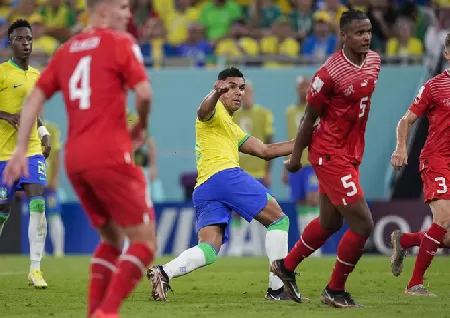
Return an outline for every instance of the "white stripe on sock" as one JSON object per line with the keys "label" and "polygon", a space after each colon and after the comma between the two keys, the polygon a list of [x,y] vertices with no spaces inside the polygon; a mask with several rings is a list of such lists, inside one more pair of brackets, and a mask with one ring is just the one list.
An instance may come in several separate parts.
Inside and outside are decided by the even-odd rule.
{"label": "white stripe on sock", "polygon": [[440,242],[436,240],[428,235],[427,234],[426,232],[424,235],[424,236],[438,245],[440,245]]}
{"label": "white stripe on sock", "polygon": [[128,254],[122,254],[124,255],[120,256],[120,259],[123,260],[129,261],[136,265],[144,274],[146,272],[146,268],[139,258],[136,257],[136,256]]}
{"label": "white stripe on sock", "polygon": [[300,238],[302,242],[306,247],[312,251],[313,251],[317,250],[315,249],[310,246],[306,244],[302,237],[302,235]]}
{"label": "white stripe on sock", "polygon": [[338,257],[337,256],[337,260],[341,263],[345,265],[354,267],[355,265],[356,264],[351,264],[343,261]]}
{"label": "white stripe on sock", "polygon": [[109,269],[113,272],[116,270],[116,266],[113,264],[103,259],[99,258],[92,258],[91,263],[94,264],[98,264],[103,266]]}

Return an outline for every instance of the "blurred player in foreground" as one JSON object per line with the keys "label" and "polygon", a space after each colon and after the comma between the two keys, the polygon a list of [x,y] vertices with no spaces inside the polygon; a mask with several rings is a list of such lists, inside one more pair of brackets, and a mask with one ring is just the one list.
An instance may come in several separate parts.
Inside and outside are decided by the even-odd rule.
{"label": "blurred player in foreground", "polygon": [[[221,71],[212,91],[205,97],[197,111],[196,130],[196,156],[198,175],[196,187],[193,196],[193,200],[196,211],[196,229],[198,233],[198,245],[183,252],[177,258],[162,266],[156,266],[149,269],[147,274],[152,286],[152,296],[154,300],[167,301],[167,291],[169,287],[169,280],[189,273],[204,266],[213,264],[222,245],[228,241],[231,211],[235,211],[249,222],[254,218],[267,228],[266,245],[267,254],[270,261],[283,257],[287,255],[289,220],[266,187],[239,167],[239,151],[267,160],[291,154],[294,141],[271,144],[265,144],[260,140],[245,133],[233,121],[232,115],[240,108],[245,91],[245,83],[243,75],[237,68],[232,67]],[[269,284],[270,295],[266,295],[266,299],[275,300],[286,299],[282,281],[272,274]]]}
{"label": "blurred player in foreground", "polygon": [[[417,96],[409,109],[399,122],[397,128],[397,147],[392,156],[391,162],[394,168],[398,170],[408,163],[407,142],[409,129],[418,119],[426,114],[429,121],[429,127],[428,136],[420,156],[420,170],[423,183],[424,199],[430,206],[433,216],[433,222],[427,232],[403,233],[398,229],[391,234],[391,240],[393,248],[393,253],[391,259],[392,272],[396,276],[400,275],[403,267],[403,260],[407,249],[414,246],[420,246],[411,279],[404,291],[406,295],[421,296],[436,296],[423,286],[424,275],[431,263],[438,248],[443,247],[450,247],[450,234],[448,230],[450,226],[450,121],[450,70],[445,70],[444,72],[429,80],[420,89]],[[450,33],[445,40],[445,49],[444,53],[446,60],[450,62]]]}
{"label": "blurred player in foreground", "polygon": [[[307,224],[319,215],[319,204],[318,181],[316,176],[314,170],[308,160],[308,152],[306,148],[301,157],[302,169],[295,173],[291,173],[284,169],[282,183],[289,184],[290,188],[291,199],[296,203],[298,224],[300,233],[302,233]],[[296,105],[290,105],[286,111],[286,118],[288,139],[295,139],[298,128],[305,113],[306,107],[306,100],[311,80],[305,77],[299,76],[296,83],[296,89],[298,97],[298,101]],[[312,255],[315,256],[320,256],[321,251],[319,247]]]}
{"label": "blurred player in foreground", "polygon": [[[340,32],[344,48],[330,57],[314,76],[307,98],[307,108],[299,128],[292,156],[284,163],[288,171],[295,172],[301,168],[301,156],[304,149],[309,145],[309,153],[308,158],[314,169],[319,181],[320,216],[308,224],[304,230],[300,239],[285,259],[273,262],[272,269],[284,282],[286,287],[296,296],[297,290],[294,271],[298,264],[323,245],[330,236],[341,228],[344,218],[350,227],[342,237],[337,250],[337,258],[331,278],[322,294],[322,302],[329,306],[341,308],[359,307],[345,289],[346,280],[355,267],[362,255],[365,244],[373,228],[373,221],[359,181],[359,166],[363,158],[365,133],[371,99],[377,81],[381,63],[379,55],[369,49],[372,35],[372,26],[366,15],[359,10],[349,10],[343,14],[340,20]],[[314,129],[315,121],[320,118],[318,126]]]}
{"label": "blurred player in foreground", "polygon": [[46,161],[47,183],[45,194],[46,210],[48,219],[49,233],[53,248],[53,256],[60,257],[64,256],[64,243],[65,229],[61,217],[61,207],[60,200],[58,195],[60,163],[61,137],[61,132],[59,128],[55,123],[45,120],[44,119],[43,123],[50,133],[52,150]]}
{"label": "blurred player in foreground", "polygon": [[[238,111],[233,114],[233,119],[245,133],[249,134],[267,144],[273,143],[273,115],[270,110],[260,105],[254,103],[254,89],[252,84],[246,79],[245,93],[243,99],[242,107]],[[271,169],[272,165],[271,161],[267,161],[247,154],[240,153],[239,160],[239,164],[241,168],[259,181],[269,189],[272,181]],[[249,224],[242,219],[236,212],[233,212],[230,227],[230,239],[228,253],[229,256],[242,256],[245,237]]]}
{"label": "blurred player in foreground", "polygon": [[[145,140],[151,101],[151,90],[138,45],[128,34],[115,30],[125,30],[130,16],[128,0],[87,0],[90,27],[64,44],[53,57],[26,101],[20,120],[18,143],[13,155],[4,172],[4,180],[11,185],[21,174],[28,175],[26,154],[30,135],[37,115],[41,110],[44,102],[60,90],[63,94],[69,121],[68,139],[65,150],[65,167],[70,181],[93,225],[98,231],[102,239],[92,257],[90,273],[88,317],[118,317],[119,307],[135,287],[153,258],[156,245],[153,207],[150,199],[146,194],[146,183],[141,169],[136,167],[132,159],[132,144],[138,146]],[[136,92],[136,106],[140,119],[130,132],[127,127],[126,109],[127,87]],[[126,253],[121,255],[124,234],[128,237],[131,243]]]}
{"label": "blurred player in foreground", "polygon": [[[45,158],[50,154],[50,137],[48,131],[38,118],[36,127],[36,115],[31,124],[31,130],[25,142],[29,144],[24,156],[28,158],[27,163],[28,176],[17,175],[11,184],[7,185],[4,178],[0,183],[0,234],[11,210],[10,206],[16,191],[24,191],[29,199],[29,207],[30,215],[28,231],[31,264],[28,276],[28,283],[36,288],[47,288],[47,284],[40,269],[40,264],[44,250],[47,231],[47,223],[45,215],[45,202],[44,197],[46,182],[46,169]],[[17,138],[16,132],[18,128],[24,100],[34,85],[39,76],[39,71],[29,65],[29,59],[32,52],[32,46],[33,38],[30,24],[25,20],[17,20],[8,28],[8,41],[13,53],[9,61],[0,64],[0,120],[0,169],[0,174],[3,173],[8,160],[12,157]],[[44,156],[42,146],[44,146]]]}

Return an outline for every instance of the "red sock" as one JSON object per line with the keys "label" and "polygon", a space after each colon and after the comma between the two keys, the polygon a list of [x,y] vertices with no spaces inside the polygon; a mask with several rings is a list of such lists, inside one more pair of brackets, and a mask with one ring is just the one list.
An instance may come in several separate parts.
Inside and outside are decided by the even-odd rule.
{"label": "red sock", "polygon": [[423,236],[426,232],[416,232],[414,233],[403,233],[400,239],[400,244],[403,249],[406,249],[417,246],[420,246],[421,241]]}
{"label": "red sock", "polygon": [[331,278],[328,287],[333,290],[345,290],[345,284],[349,274],[352,272],[363,253],[364,248],[366,241],[369,237],[357,234],[348,229],[345,233],[340,242],[338,246],[337,254],[337,258]]}
{"label": "red sock", "polygon": [[321,226],[319,221],[319,217],[317,217],[308,224],[303,231],[301,237],[289,253],[284,260],[284,265],[286,269],[293,272],[298,265],[302,260],[306,258],[323,245],[326,241],[333,233],[328,232],[324,230]]}
{"label": "red sock", "polygon": [[425,272],[431,263],[437,250],[442,243],[444,237],[447,231],[446,229],[436,224],[437,223],[433,223],[428,230],[424,235],[420,245],[419,251],[417,256],[414,268],[412,277],[408,285],[408,289],[409,288],[416,285],[423,284],[423,279]]}
{"label": "red sock", "polygon": [[116,268],[116,262],[121,253],[121,251],[114,247],[106,243],[102,242],[97,247],[92,257],[90,268],[89,299],[88,297],[88,316],[90,317],[100,304],[103,298],[110,281],[112,275]]}
{"label": "red sock", "polygon": [[120,257],[116,265],[117,269],[112,278],[105,296],[101,304],[100,309],[109,314],[114,314],[118,313],[121,304],[136,287],[143,275],[146,269],[153,259],[153,252],[145,243],[132,243],[126,253]]}

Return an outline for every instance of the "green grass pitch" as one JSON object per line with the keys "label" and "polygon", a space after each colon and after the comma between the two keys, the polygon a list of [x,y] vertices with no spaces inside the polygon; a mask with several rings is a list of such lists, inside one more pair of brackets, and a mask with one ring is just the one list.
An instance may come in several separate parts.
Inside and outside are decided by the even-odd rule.
{"label": "green grass pitch", "polygon": [[[149,284],[144,280],[126,302],[121,311],[122,317],[209,317],[247,318],[254,317],[359,317],[450,317],[447,302],[450,297],[450,258],[443,256],[437,256],[428,272],[425,283],[439,297],[427,298],[410,297],[404,296],[403,291],[412,270],[414,257],[406,258],[404,271],[399,278],[392,277],[388,257],[364,256],[350,278],[347,287],[357,301],[365,305],[363,309],[334,309],[325,307],[320,304],[320,295],[329,278],[335,257],[312,258],[305,261],[298,269],[301,274],[297,281],[303,294],[311,298],[311,303],[296,304],[290,301],[269,302],[264,300],[268,277],[268,260],[261,258],[221,258],[213,265],[172,281],[172,286],[176,293],[169,293],[170,301],[165,304],[149,300]],[[37,290],[27,286],[28,257],[2,256],[0,260],[0,317],[57,317],[86,317],[86,294],[88,279],[89,257],[68,257],[61,259],[45,258],[42,263],[42,269],[49,286],[48,290]],[[156,264],[168,259],[158,259]]]}

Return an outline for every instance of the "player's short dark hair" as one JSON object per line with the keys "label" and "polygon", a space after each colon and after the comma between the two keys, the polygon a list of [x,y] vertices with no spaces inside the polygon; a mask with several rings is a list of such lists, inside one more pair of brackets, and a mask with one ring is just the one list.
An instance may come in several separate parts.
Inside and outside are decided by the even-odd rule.
{"label": "player's short dark hair", "polygon": [[221,71],[218,75],[218,80],[224,80],[229,77],[239,77],[243,78],[244,77],[243,74],[238,68],[234,67],[230,67]]}
{"label": "player's short dark hair", "polygon": [[32,29],[30,24],[27,20],[23,19],[20,19],[16,20],[9,26],[8,31],[8,39],[9,39],[11,34],[12,34],[15,29],[24,27],[30,29],[30,32]]}
{"label": "player's short dark hair", "polygon": [[339,25],[341,30],[345,31],[346,27],[350,24],[355,20],[363,20],[368,19],[368,16],[363,12],[359,10],[353,9],[349,9],[349,10],[344,12],[341,17],[340,20]]}
{"label": "player's short dark hair", "polygon": [[449,52],[450,50],[450,33],[448,33],[445,39],[445,47]]}

